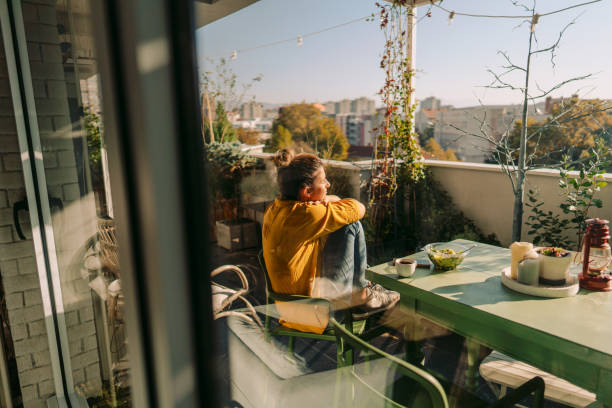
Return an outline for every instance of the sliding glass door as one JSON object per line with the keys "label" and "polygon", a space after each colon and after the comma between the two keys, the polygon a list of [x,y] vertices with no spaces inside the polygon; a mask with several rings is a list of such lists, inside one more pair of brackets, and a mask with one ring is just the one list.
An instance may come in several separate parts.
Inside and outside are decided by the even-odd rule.
{"label": "sliding glass door", "polygon": [[214,399],[210,364],[212,338],[210,292],[207,263],[206,206],[194,53],[193,3],[164,0],[123,1],[67,0],[0,0],[0,323],[0,407],[203,406]]}
{"label": "sliding glass door", "polygon": [[0,248],[4,361],[0,366],[0,375],[8,373],[11,380],[2,388],[5,404],[36,406],[52,401],[73,406],[130,406],[129,357],[125,318],[125,298],[122,284],[104,138],[102,96],[95,44],[92,29],[94,21],[89,0],[63,0],[49,2],[33,1],[5,1],[1,2],[2,44],[2,109],[0,156],[2,160],[0,198],[3,214]]}

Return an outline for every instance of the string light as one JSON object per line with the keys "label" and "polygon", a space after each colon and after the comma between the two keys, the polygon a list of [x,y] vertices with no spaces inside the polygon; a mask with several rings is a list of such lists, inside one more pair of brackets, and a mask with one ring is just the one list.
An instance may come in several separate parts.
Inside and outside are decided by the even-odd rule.
{"label": "string light", "polygon": [[[476,14],[457,12],[449,10],[438,4],[432,3],[430,7],[436,7],[450,14],[461,16],[481,18],[489,18],[512,19],[532,19],[535,15],[496,15]],[[546,16],[562,12],[571,9],[595,3],[602,1],[603,0],[593,0],[591,1],[585,2],[577,4],[561,9],[546,13],[540,13],[538,17]]]}
{"label": "string light", "polygon": [[[371,14],[366,16],[352,20],[316,31],[298,36],[297,39],[298,46],[303,44],[303,38],[316,35],[332,30],[351,24],[370,19],[374,16]],[[296,41],[296,37],[286,39],[267,43],[257,46],[251,48],[234,50],[232,53],[232,59],[236,59],[238,53],[244,53],[263,48],[265,48],[277,45],[284,43]],[[221,57],[228,54],[218,54],[214,55],[208,56],[210,58],[217,57]]]}
{"label": "string light", "polygon": [[[449,10],[432,1],[426,13],[416,21],[418,25],[424,18],[432,17],[431,8],[436,7],[448,13],[448,24],[450,25],[456,16],[460,16],[480,18],[515,19],[531,19],[531,31],[535,30],[535,26],[539,21],[540,17],[546,16],[562,12],[571,9],[603,1],[601,0],[593,0],[577,4],[561,9],[545,13],[540,13],[532,15],[493,15],[465,13]],[[238,52],[242,53],[277,45],[288,42],[297,41],[298,46],[303,46],[303,38],[310,36],[317,35],[344,26],[358,22],[371,19],[375,14],[373,14],[352,20],[300,36],[264,44],[254,47],[246,49],[233,50],[231,56],[232,61],[237,59]],[[225,54],[219,54],[208,57],[217,57],[222,56]]]}
{"label": "string light", "polygon": [[539,21],[539,19],[540,15],[536,13],[536,14],[533,15],[531,22],[531,32],[535,32],[535,26]]}

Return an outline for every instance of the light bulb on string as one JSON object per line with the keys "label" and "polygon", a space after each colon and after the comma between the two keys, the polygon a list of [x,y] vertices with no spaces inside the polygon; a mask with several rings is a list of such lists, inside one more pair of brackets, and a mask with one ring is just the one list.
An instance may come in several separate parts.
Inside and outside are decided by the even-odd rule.
{"label": "light bulb on string", "polygon": [[303,44],[303,40],[302,36],[298,36],[297,39],[297,44],[298,46],[302,46]]}
{"label": "light bulb on string", "polygon": [[237,51],[235,50],[233,51],[232,52],[231,59],[234,60],[238,59],[237,58]]}
{"label": "light bulb on string", "polygon": [[531,21],[531,32],[535,32],[535,26],[539,21],[540,14],[534,14]]}
{"label": "light bulb on string", "polygon": [[455,11],[451,11],[449,14],[448,24],[450,25],[451,24],[453,20],[455,15]]}

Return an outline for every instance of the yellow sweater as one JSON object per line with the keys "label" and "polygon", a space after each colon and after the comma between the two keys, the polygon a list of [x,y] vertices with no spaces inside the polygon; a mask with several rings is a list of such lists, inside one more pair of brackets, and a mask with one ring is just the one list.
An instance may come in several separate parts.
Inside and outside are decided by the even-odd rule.
{"label": "yellow sweater", "polygon": [[[311,296],[320,265],[320,253],[329,234],[360,219],[358,201],[351,199],[345,199],[337,202],[331,202],[326,205],[321,203],[284,200],[275,200],[265,212],[262,236],[264,258],[273,290],[279,293],[303,295]],[[288,327],[308,332],[322,333],[327,325],[329,311],[319,309],[310,305],[299,304],[277,303],[277,308],[281,316],[281,322]]]}

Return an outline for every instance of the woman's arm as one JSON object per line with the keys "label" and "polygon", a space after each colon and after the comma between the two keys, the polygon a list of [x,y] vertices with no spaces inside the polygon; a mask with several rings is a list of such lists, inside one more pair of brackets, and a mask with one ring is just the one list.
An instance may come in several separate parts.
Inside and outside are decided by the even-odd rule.
{"label": "woman's arm", "polygon": [[365,215],[366,209],[364,205],[360,202],[356,200],[353,200],[358,204],[359,212],[359,217],[360,219],[364,217]]}
{"label": "woman's arm", "polygon": [[[358,208],[359,215],[359,219],[363,218],[365,214],[366,210],[364,205],[357,200],[353,199],[350,200],[352,200],[357,204]],[[342,200],[341,198],[335,195],[327,195],[323,201],[322,200],[323,204],[327,204],[330,202],[334,202]]]}
{"label": "woman's arm", "polygon": [[326,204],[330,202],[334,202],[339,201],[342,199],[338,196],[334,195],[327,195],[323,201],[324,204]]}

